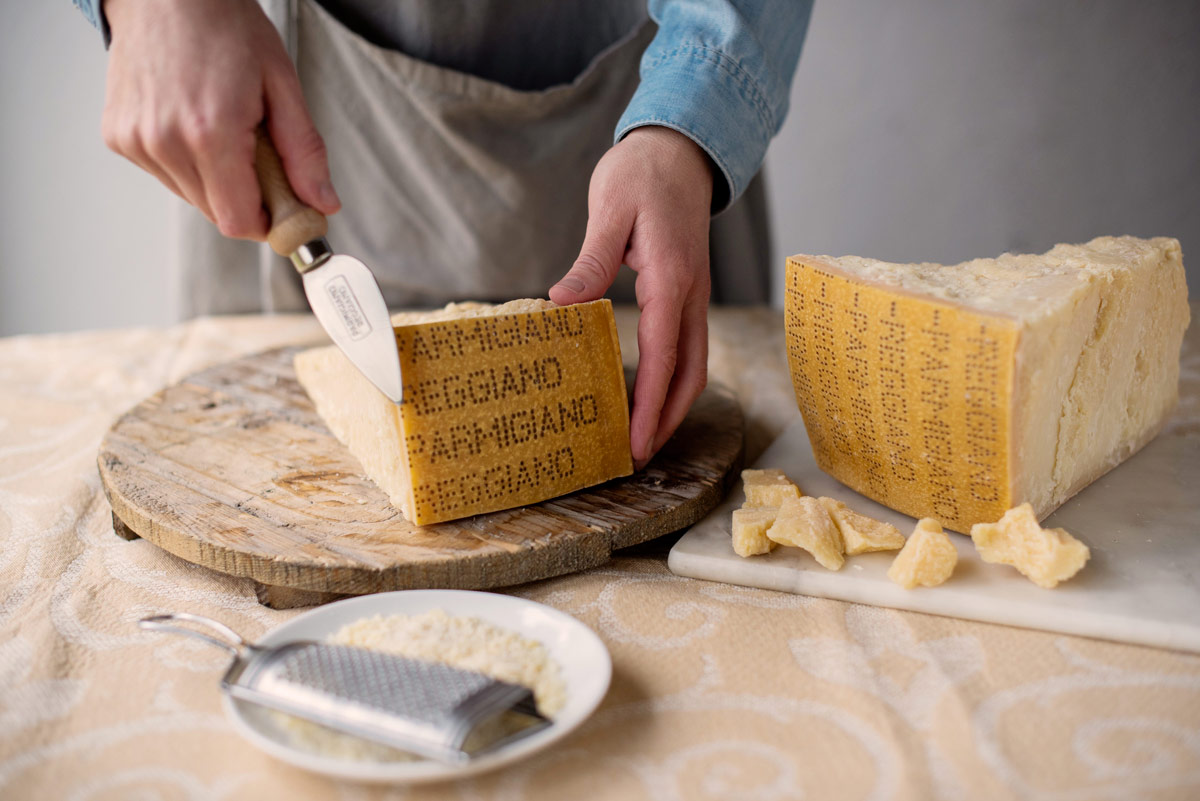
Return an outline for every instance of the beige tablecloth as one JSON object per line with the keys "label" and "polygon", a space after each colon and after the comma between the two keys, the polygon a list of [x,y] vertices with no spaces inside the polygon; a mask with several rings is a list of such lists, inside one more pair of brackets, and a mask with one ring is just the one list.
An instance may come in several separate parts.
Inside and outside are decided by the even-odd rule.
{"label": "beige tablecloth", "polygon": [[[677,578],[665,569],[665,547],[624,555],[603,568],[517,588],[512,592],[567,611],[598,631],[614,657],[614,683],[598,712],[567,740],[528,761],[472,780],[421,788],[368,788],[332,782],[275,762],[240,739],[220,712],[217,683],[223,655],[191,641],[139,632],[133,621],[146,614],[181,609],[212,615],[253,636],[299,613],[259,607],[249,583],[190,565],[146,543],[115,537],[94,462],[101,436],[118,414],[147,395],[199,368],[271,346],[317,336],[311,319],[280,317],[199,320],[175,327],[0,340],[0,798],[9,799],[470,799],[1062,799],[1200,799],[1200,658],[1176,653]],[[769,310],[715,310],[712,325],[712,375],[737,390],[749,418],[748,455],[753,459],[796,413],[784,361],[782,316]],[[1200,339],[1194,324],[1184,358],[1185,399],[1176,422],[1200,430]],[[632,316],[621,314],[622,343],[633,349]]]}

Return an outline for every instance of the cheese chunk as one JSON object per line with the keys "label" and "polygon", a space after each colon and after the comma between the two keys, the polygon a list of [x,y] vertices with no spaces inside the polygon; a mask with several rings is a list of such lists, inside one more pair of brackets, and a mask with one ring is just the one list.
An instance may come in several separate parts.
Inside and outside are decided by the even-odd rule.
{"label": "cheese chunk", "polygon": [[436,312],[400,314],[393,318],[404,384],[404,399],[398,406],[387,399],[333,346],[298,353],[294,361],[297,376],[330,430],[361,463],[364,471],[413,524],[424,525],[538,502],[632,473],[628,409],[621,356],[611,305],[607,300],[562,307],[541,300],[520,300],[497,306],[454,304]]}
{"label": "cheese chunk", "polygon": [[742,557],[769,553],[777,544],[766,536],[766,532],[775,522],[778,512],[778,508],[742,508],[734,510],[732,514],[732,547],[736,554]]}
{"label": "cheese chunk", "polygon": [[758,507],[777,508],[788,498],[798,498],[803,495],[798,486],[787,477],[781,470],[769,468],[760,470],[756,469],[747,469],[742,471],[743,486],[746,498],[745,507]]}
{"label": "cheese chunk", "polygon": [[906,589],[912,589],[919,585],[929,587],[940,585],[950,577],[957,565],[957,550],[940,524],[931,517],[919,520],[912,534],[908,539],[888,570],[888,578]]}
{"label": "cheese chunk", "polygon": [[827,510],[814,497],[805,496],[798,498],[787,498],[780,507],[775,522],[767,531],[767,537],[778,544],[799,547],[807,551],[824,567],[830,570],[839,570],[844,563],[842,539]]}
{"label": "cheese chunk", "polygon": [[827,510],[842,536],[846,555],[856,555],[862,553],[902,549],[905,543],[905,537],[895,526],[866,516],[849,509],[844,503],[828,497],[819,497],[819,501]]}
{"label": "cheese chunk", "polygon": [[1091,557],[1089,548],[1062,528],[1044,529],[1040,526],[1030,505],[1026,503],[1007,511],[998,522],[975,524],[971,530],[971,537],[978,552],[985,562],[1011,565],[1036,584],[1045,588],[1051,588],[1075,575]]}
{"label": "cheese chunk", "polygon": [[843,483],[889,507],[915,517],[934,516],[949,528],[966,534],[974,523],[994,521],[1007,509],[1028,501],[1039,519],[1145,445],[1159,431],[1177,401],[1180,344],[1190,317],[1180,245],[1171,238],[1100,237],[1084,245],[1059,245],[1042,255],[1007,255],[955,265],[887,263],[858,257],[794,256],[787,262],[786,325],[789,363],[796,395],[819,467]]}

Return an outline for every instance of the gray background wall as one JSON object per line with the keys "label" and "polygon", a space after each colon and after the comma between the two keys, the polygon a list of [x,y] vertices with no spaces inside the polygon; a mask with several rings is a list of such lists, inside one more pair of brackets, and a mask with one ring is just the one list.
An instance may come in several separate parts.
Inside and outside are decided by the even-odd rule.
{"label": "gray background wall", "polygon": [[[818,0],[792,96],[792,111],[768,158],[777,262],[790,252],[853,253],[894,260],[956,261],[1008,251],[1042,250],[1059,241],[1082,241],[1099,234],[1173,235],[1182,240],[1194,294],[1200,286],[1200,1],[1175,0]],[[97,36],[66,0],[0,0],[0,244],[0,335],[174,322],[168,248],[171,196],[148,177],[105,150],[99,136],[106,59]]]}

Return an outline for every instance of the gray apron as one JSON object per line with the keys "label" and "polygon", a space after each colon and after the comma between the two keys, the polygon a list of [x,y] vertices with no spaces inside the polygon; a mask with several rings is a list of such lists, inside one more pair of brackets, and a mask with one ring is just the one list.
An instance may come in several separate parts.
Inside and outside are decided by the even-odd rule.
{"label": "gray apron", "polygon": [[[342,212],[330,218],[329,240],[336,250],[361,258],[375,273],[390,307],[420,307],[467,299],[500,301],[520,297],[541,297],[570,268],[582,242],[587,220],[587,190],[592,168],[609,147],[616,123],[637,86],[639,60],[655,29],[643,14],[627,32],[597,54],[572,81],[528,91],[411,57],[361,36],[312,0],[261,0],[295,60],[310,112],[326,143],[331,173],[343,203]],[[301,283],[289,263],[259,243],[225,239],[201,214],[188,207],[177,229],[184,316],[220,313],[306,311]],[[714,302],[761,303],[768,301],[770,256],[762,180],[756,179],[740,200],[712,221],[711,242]],[[608,296],[621,303],[633,300],[633,273],[625,268]]]}

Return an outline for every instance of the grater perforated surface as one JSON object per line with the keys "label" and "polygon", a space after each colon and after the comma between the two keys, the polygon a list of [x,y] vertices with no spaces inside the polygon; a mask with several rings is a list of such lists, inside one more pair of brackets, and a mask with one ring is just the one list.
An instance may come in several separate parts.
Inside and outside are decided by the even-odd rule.
{"label": "grater perforated surface", "polygon": [[333,699],[370,706],[380,711],[434,724],[444,721],[447,716],[481,691],[497,682],[482,674],[453,668],[445,664],[415,660],[360,648],[312,644],[289,653],[278,666],[280,680],[323,693]]}

